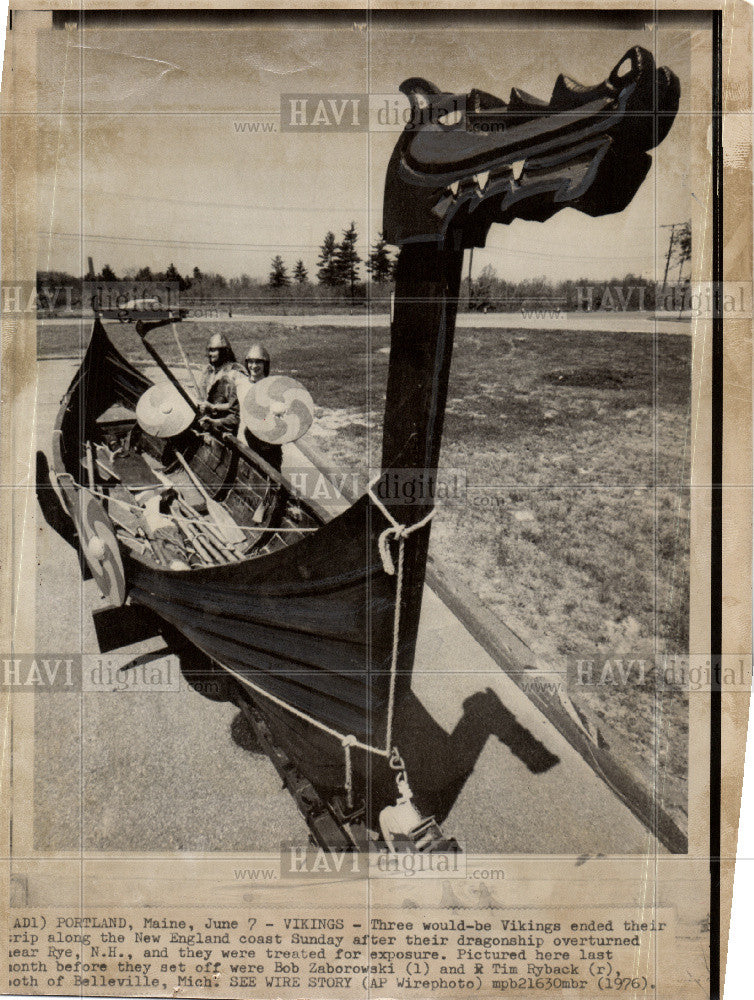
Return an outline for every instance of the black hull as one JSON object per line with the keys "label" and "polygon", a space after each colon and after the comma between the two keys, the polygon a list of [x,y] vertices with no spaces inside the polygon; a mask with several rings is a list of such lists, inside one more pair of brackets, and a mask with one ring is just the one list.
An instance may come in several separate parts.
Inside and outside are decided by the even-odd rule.
{"label": "black hull", "polygon": [[[387,522],[366,495],[339,516],[325,523],[325,515],[306,503],[309,518],[320,527],[286,547],[230,565],[176,572],[151,565],[121,547],[128,602],[148,609],[233,676],[246,689],[277,734],[284,738],[306,774],[317,787],[342,788],[344,777],[343,736],[352,736],[360,745],[353,748],[354,779],[363,785],[373,765],[364,758],[385,762],[379,754],[363,749],[386,750],[397,579],[385,573],[377,541]],[[53,471],[69,483],[66,506],[76,521],[70,493],[83,494],[87,474],[81,459],[82,444],[97,434],[96,418],[115,403],[132,409],[151,382],[117,352],[98,320],[83,364],[62,402],[53,442]],[[405,592],[401,607],[401,631],[394,685],[396,698],[409,689],[421,597],[407,600]],[[428,525],[406,540],[406,575],[423,577]]]}
{"label": "black hull", "polygon": [[[388,700],[395,596],[395,579],[384,574],[372,522],[377,520],[370,501],[364,497],[344,513],[307,538],[284,550],[239,564],[191,572],[157,571],[130,558],[127,570],[130,599],[156,613],[224,668],[299,712],[338,732],[382,749],[386,742],[384,718]],[[402,670],[399,687],[408,679]]]}

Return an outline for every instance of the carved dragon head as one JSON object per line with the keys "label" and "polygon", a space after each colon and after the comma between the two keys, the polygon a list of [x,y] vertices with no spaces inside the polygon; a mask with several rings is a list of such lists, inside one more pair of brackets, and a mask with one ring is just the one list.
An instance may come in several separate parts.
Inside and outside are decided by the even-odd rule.
{"label": "carved dragon head", "polygon": [[668,134],[679,106],[680,86],[676,75],[666,67],[656,69],[651,53],[636,46],[623,57],[603,83],[586,87],[563,75],[557,79],[549,103],[513,88],[508,103],[476,89],[465,95],[447,94],[421,78],[409,78],[399,89],[408,96],[412,113],[391,157],[386,180],[383,227],[386,240],[395,245],[431,241],[449,250],[483,245],[492,222],[508,223],[517,218],[544,221],[562,208],[570,206],[594,217],[620,211],[628,205],[648,173],[652,158],[646,153]]}

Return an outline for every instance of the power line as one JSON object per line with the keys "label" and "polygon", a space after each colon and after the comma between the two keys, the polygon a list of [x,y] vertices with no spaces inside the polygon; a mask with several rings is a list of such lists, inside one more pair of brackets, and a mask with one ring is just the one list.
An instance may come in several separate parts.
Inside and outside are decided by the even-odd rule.
{"label": "power line", "polygon": [[648,246],[647,252],[642,254],[610,255],[601,254],[589,255],[579,255],[568,252],[564,253],[553,253],[548,248],[547,255],[537,251],[521,250],[517,248],[503,247],[496,244],[488,244],[486,249],[499,251],[514,256],[532,256],[547,259],[557,258],[561,259],[594,261],[617,260],[621,261],[630,260],[646,260],[651,253],[653,248]]}
{"label": "power line", "polygon": [[[89,188],[80,189],[69,185],[64,185],[41,184],[40,187],[55,191],[65,190],[81,195],[85,198],[94,197],[120,198],[137,202],[146,201],[186,206],[255,211],[269,211],[326,213],[333,214],[333,207],[321,208],[313,208],[309,206],[275,205],[251,205],[247,203],[216,202],[208,200],[199,201],[187,199],[164,197],[156,195],[136,195],[113,191],[101,190],[96,190]],[[342,214],[364,212],[363,205],[358,208],[338,205],[336,210]]]}
{"label": "power line", "polygon": [[[53,237],[72,239],[79,241],[95,240],[115,243],[119,242],[143,244],[197,247],[195,246],[261,250],[277,249],[284,250],[320,249],[321,243],[305,243],[289,244],[273,243],[269,244],[261,243],[226,242],[197,240],[178,240],[163,238],[120,236],[101,234],[87,234],[65,233],[50,231],[38,231],[38,235],[44,237]],[[358,248],[365,251],[369,248],[370,244],[359,242]]]}
{"label": "power line", "polygon": [[[667,277],[671,258],[676,240],[676,229],[689,225],[687,222],[677,222],[675,223],[662,225],[658,228],[670,228],[671,232],[669,242],[666,258],[662,289],[664,291],[667,284]],[[680,278],[680,269],[679,276]]]}
{"label": "power line", "polygon": [[[320,249],[321,243],[295,243],[297,244],[231,242],[199,240],[181,240],[136,236],[119,236],[104,234],[81,234],[39,230],[38,235],[45,238],[54,237],[67,239],[104,241],[114,243],[124,243],[165,246],[210,247],[220,247],[228,249],[253,250],[266,250],[275,249],[283,251]],[[648,253],[628,255],[577,255],[570,253],[556,253],[548,252],[546,258],[593,261],[607,261],[646,260]],[[545,259],[541,252],[521,250],[490,244],[486,249],[499,251],[510,255],[539,257]],[[359,250],[366,252],[372,247],[368,241],[357,243]]]}

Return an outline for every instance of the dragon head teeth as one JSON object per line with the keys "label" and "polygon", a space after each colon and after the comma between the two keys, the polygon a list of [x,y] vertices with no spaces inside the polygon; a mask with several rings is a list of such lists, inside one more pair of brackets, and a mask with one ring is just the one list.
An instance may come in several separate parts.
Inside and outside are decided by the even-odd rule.
{"label": "dragon head teeth", "polygon": [[478,187],[480,191],[484,191],[486,187],[489,180],[490,175],[490,171],[488,170],[486,171],[481,171],[475,175],[475,180]]}

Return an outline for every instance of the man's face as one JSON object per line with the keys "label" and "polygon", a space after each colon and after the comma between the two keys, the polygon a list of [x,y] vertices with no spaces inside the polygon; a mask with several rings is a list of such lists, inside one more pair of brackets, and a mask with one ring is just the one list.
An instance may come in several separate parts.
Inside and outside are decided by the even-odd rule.
{"label": "man's face", "polygon": [[260,381],[264,376],[265,361],[260,358],[246,358],[246,366],[249,377],[253,383]]}
{"label": "man's face", "polygon": [[219,348],[212,347],[207,349],[207,357],[209,362],[213,367],[217,367],[219,365],[220,357],[221,352]]}

